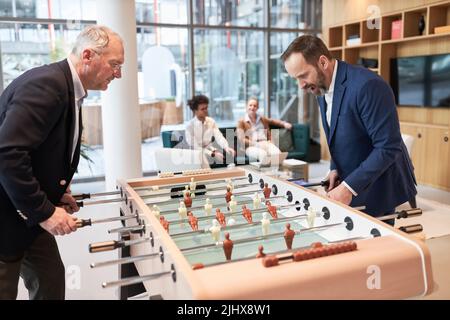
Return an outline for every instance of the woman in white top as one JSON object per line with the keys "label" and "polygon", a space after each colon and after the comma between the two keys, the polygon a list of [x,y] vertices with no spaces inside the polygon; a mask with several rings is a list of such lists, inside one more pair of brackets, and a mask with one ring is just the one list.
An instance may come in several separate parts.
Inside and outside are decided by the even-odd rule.
{"label": "woman in white top", "polygon": [[[208,167],[210,163],[216,162],[219,163],[223,163],[225,156],[224,151],[233,157],[231,162],[234,162],[235,151],[229,145],[227,141],[218,128],[214,120],[208,116],[208,109],[209,99],[203,95],[197,95],[187,102],[195,117],[187,123],[185,133],[186,131],[186,141],[192,149],[201,150],[203,151],[203,167]],[[214,140],[223,150],[217,150],[214,146],[213,142]]]}
{"label": "woman in white top", "polygon": [[237,136],[242,146],[245,146],[246,155],[251,159],[255,159],[263,163],[269,163],[271,156],[279,154],[281,152],[279,148],[270,141],[271,139],[270,126],[275,126],[292,130],[292,124],[276,119],[267,118],[258,114],[258,110],[259,104],[257,98],[251,97],[247,104],[247,112],[244,118],[239,120],[237,126]]}

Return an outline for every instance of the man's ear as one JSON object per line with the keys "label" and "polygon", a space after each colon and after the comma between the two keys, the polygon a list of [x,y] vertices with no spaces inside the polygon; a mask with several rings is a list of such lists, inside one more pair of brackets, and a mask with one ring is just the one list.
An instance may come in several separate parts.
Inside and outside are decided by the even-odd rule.
{"label": "man's ear", "polygon": [[318,64],[319,68],[323,71],[328,68],[329,60],[323,55],[322,54],[319,58]]}
{"label": "man's ear", "polygon": [[85,64],[90,64],[90,62],[93,58],[93,53],[92,51],[88,49],[84,49],[82,53],[82,59]]}

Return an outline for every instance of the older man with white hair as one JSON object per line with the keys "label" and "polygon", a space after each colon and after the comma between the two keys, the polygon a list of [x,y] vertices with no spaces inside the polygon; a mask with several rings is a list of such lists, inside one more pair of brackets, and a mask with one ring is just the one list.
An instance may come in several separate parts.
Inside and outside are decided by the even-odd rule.
{"label": "older man with white hair", "polygon": [[75,200],[71,195],[69,186],[79,161],[81,133],[81,105],[89,90],[106,90],[110,81],[121,77],[121,67],[124,62],[124,50],[122,41],[119,35],[105,26],[89,26],[80,33],[68,58],[61,61],[29,70],[17,78],[5,89],[0,98],[0,299],[16,299],[19,276],[23,278],[31,299],[65,299],[65,273],[54,235],[65,235],[76,231],[76,219],[69,214],[79,210]]}

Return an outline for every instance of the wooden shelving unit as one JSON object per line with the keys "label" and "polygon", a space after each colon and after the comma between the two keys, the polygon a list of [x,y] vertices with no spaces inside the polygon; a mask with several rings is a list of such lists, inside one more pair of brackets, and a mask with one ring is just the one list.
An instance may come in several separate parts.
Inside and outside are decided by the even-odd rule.
{"label": "wooden shelving unit", "polygon": [[[369,28],[365,20],[347,21],[343,23],[325,28],[328,35],[328,45],[333,56],[352,64],[356,64],[359,58],[378,59],[378,68],[370,68],[390,84],[390,62],[391,58],[450,53],[450,30],[445,33],[436,33],[436,28],[450,26],[450,0],[441,2],[432,2],[426,5],[404,9],[400,11],[386,12],[380,16],[380,29]],[[414,135],[415,139],[412,157],[417,179],[421,183],[429,185],[450,191],[450,144],[449,140],[450,122],[450,108],[426,108],[402,106],[398,111],[402,133]],[[392,30],[393,22],[401,20],[401,27],[398,38],[392,40]],[[358,37],[361,41],[350,46],[347,41],[351,36]],[[425,27],[421,35],[419,28],[419,22],[423,16]]]}

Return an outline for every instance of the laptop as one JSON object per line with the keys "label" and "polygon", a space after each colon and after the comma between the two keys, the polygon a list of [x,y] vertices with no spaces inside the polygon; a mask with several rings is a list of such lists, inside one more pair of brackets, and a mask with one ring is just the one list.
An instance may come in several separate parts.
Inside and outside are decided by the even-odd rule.
{"label": "laptop", "polygon": [[181,172],[187,170],[193,170],[202,168],[202,162],[203,156],[201,150],[184,149],[170,148],[157,148],[154,153],[155,162],[157,170],[161,172]]}
{"label": "laptop", "polygon": [[288,152],[281,152],[281,153],[274,155],[273,155],[265,162],[255,161],[257,162],[250,162],[250,165],[252,165],[259,168],[264,167],[279,167],[287,157],[288,156]]}

